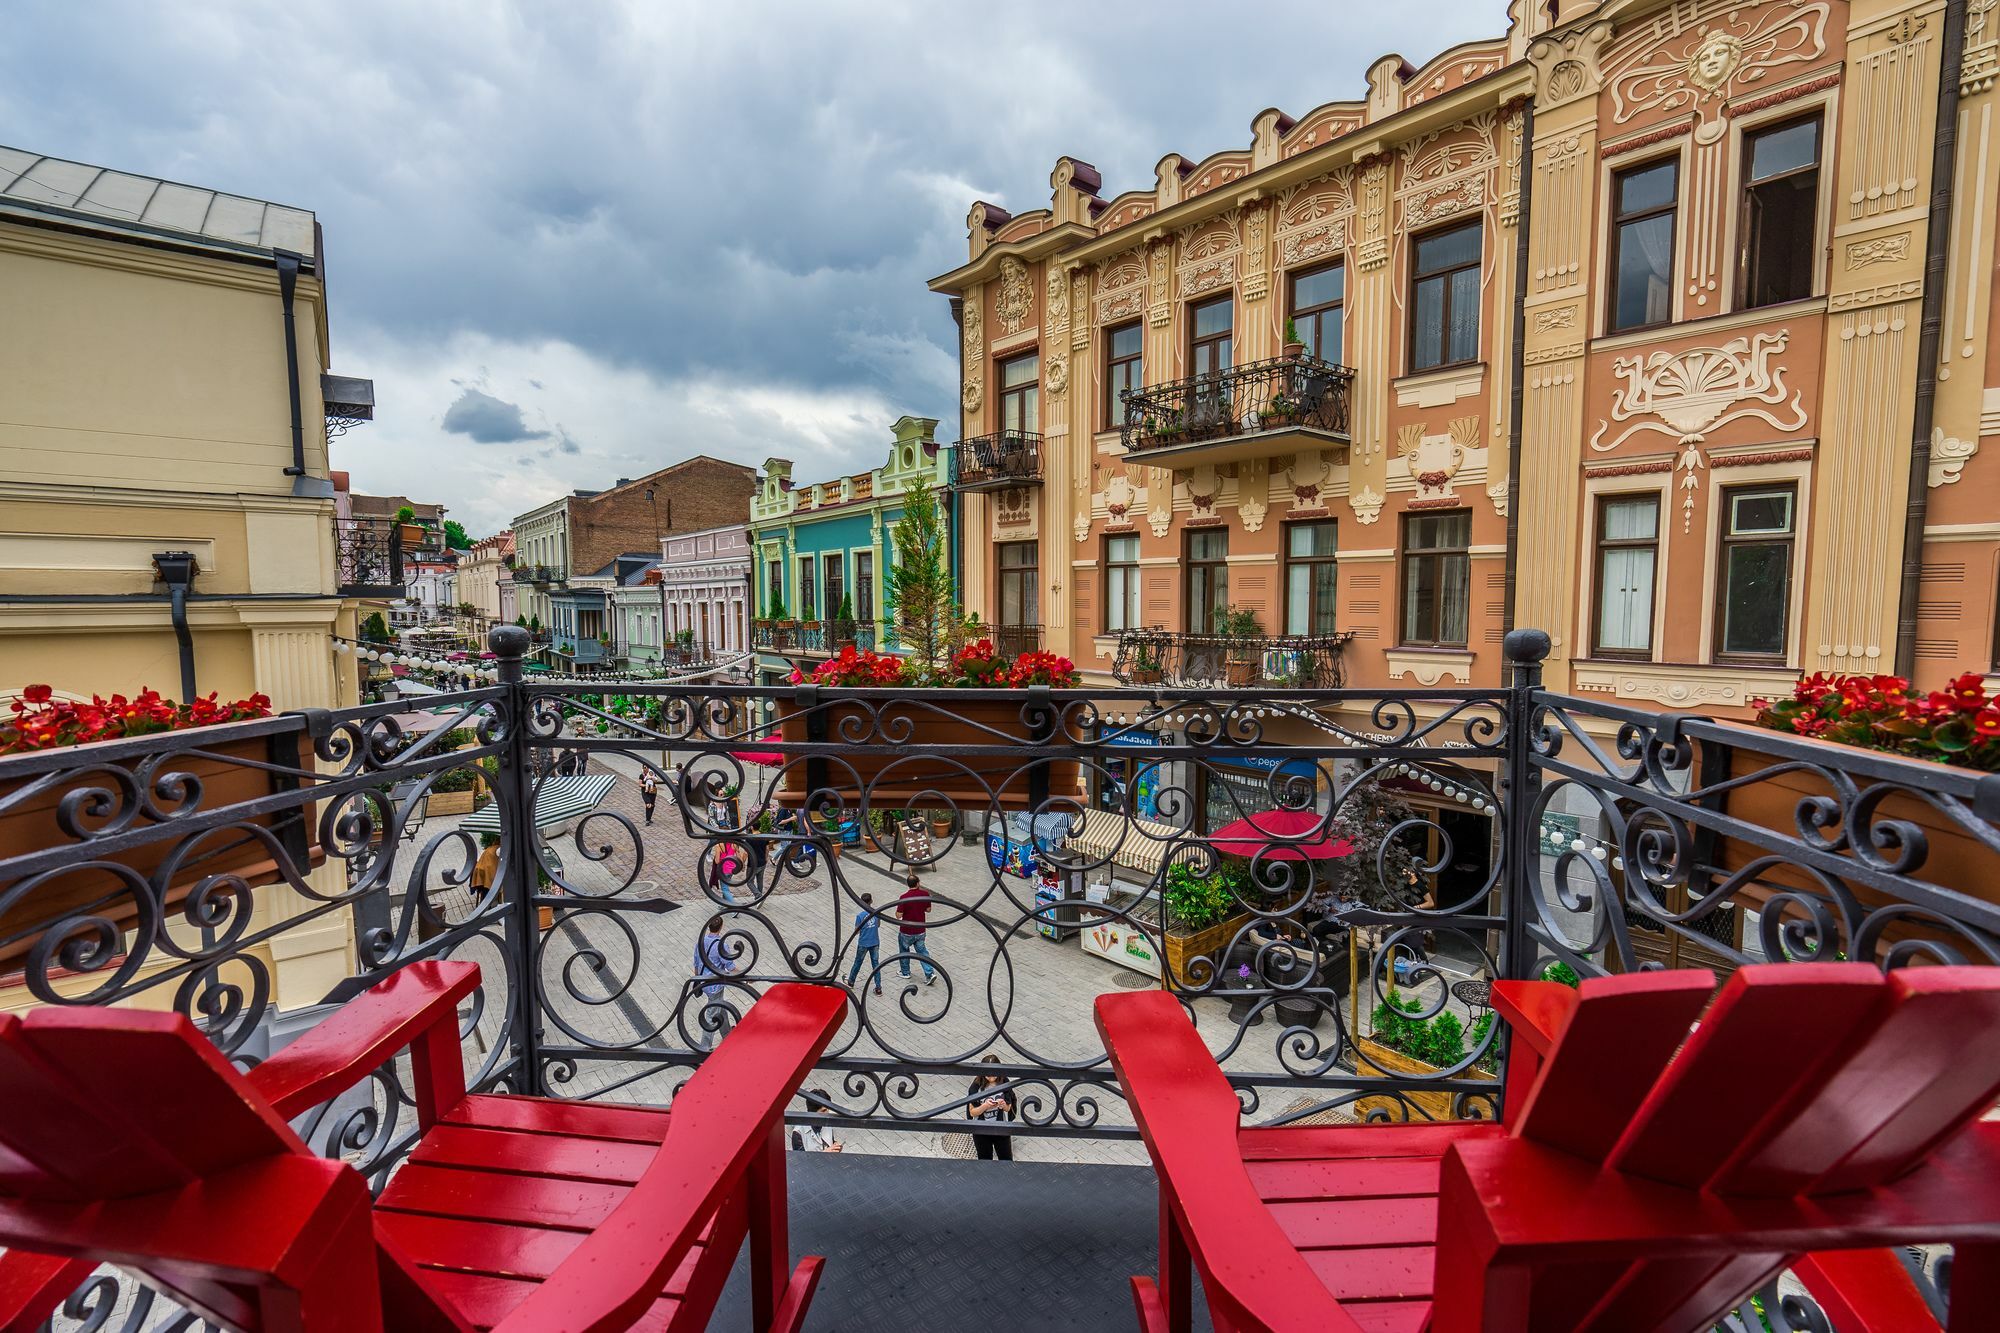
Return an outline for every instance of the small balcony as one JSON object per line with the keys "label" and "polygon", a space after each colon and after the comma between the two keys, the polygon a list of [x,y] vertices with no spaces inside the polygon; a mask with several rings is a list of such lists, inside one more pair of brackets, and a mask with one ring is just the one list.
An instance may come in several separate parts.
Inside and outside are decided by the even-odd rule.
{"label": "small balcony", "polygon": [[1039,624],[1010,624],[989,626],[987,632],[998,654],[1009,659],[1023,653],[1039,650],[1043,645],[1043,627]]}
{"label": "small balcony", "polygon": [[520,566],[517,570],[517,578],[524,578],[536,587],[545,588],[561,584],[564,579],[564,572],[559,566],[535,565],[533,566]]}
{"label": "small balcony", "polygon": [[954,471],[957,487],[962,491],[981,491],[1042,484],[1042,436],[1037,432],[1002,431],[962,441],[955,446]]}
{"label": "small balcony", "polygon": [[554,650],[557,655],[577,665],[595,665],[609,661],[611,656],[610,648],[598,638],[580,637],[558,633],[554,640]]}
{"label": "small balcony", "polygon": [[1344,648],[1353,636],[1351,632],[1308,636],[1274,635],[1235,636],[1187,634],[1147,628],[1120,634],[1112,672],[1119,682],[1132,685],[1163,685],[1174,688],[1340,689],[1344,687]]}
{"label": "small balcony", "polygon": [[1231,462],[1306,449],[1343,448],[1349,443],[1354,370],[1307,356],[1258,361],[1210,375],[1190,377],[1121,393],[1125,412],[1121,435],[1125,448],[1151,465],[1180,468]]}
{"label": "small balcony", "polygon": [[407,595],[404,571],[403,527],[391,520],[371,519],[345,519],[336,521],[335,535],[338,588],[341,596],[398,599]]}

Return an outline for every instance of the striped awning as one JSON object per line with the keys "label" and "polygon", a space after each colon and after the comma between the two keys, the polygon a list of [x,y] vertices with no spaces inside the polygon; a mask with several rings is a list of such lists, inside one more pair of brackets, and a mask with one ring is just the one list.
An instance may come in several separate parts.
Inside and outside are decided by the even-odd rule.
{"label": "striped awning", "polygon": [[[535,799],[535,823],[538,829],[560,824],[589,811],[599,804],[616,780],[614,775],[601,773],[551,776],[541,783]],[[500,813],[497,801],[491,803],[462,820],[458,828],[471,832],[500,833]]]}

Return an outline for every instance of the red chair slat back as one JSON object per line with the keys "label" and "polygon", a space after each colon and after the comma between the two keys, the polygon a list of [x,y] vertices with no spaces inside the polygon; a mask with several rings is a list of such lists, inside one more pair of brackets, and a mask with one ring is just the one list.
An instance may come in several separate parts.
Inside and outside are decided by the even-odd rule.
{"label": "red chair slat back", "polygon": [[1768,1140],[1793,1115],[1822,1093],[1828,1073],[1878,1024],[1890,998],[1882,973],[1862,963],[1803,963],[1742,968],[1733,974],[1676,1058],[1634,1112],[1631,1122],[1605,1159],[1608,1166],[1636,1175],[1693,1188],[1710,1185],[1733,1157]]}
{"label": "red chair slat back", "polygon": [[1544,1055],[1542,1067],[1521,1108],[1509,1108],[1510,1131],[1516,1135],[1596,1161],[1604,1158],[1690,1032],[1690,1027],[1714,991],[1711,973],[1690,970],[1644,973],[1587,980],[1576,991],[1554,982],[1497,982],[1493,988],[1494,1006],[1515,1032],[1548,1030],[1535,1016],[1567,1010],[1567,1020]]}

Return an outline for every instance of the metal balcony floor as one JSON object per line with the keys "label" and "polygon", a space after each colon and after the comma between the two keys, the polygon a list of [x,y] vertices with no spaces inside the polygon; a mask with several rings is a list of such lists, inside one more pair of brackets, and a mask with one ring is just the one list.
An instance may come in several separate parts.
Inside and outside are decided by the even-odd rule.
{"label": "metal balcony floor", "polygon": [[[1155,1269],[1157,1243],[1156,1183],[1149,1167],[791,1152],[787,1157],[793,1255],[824,1254],[828,1260],[805,1327],[813,1333],[895,1333],[902,1330],[1112,1330],[1128,1333],[1137,1328],[1127,1279]],[[741,1256],[710,1327],[725,1330],[751,1328],[745,1257]],[[1196,1297],[1196,1328],[1209,1328],[1204,1304]]]}

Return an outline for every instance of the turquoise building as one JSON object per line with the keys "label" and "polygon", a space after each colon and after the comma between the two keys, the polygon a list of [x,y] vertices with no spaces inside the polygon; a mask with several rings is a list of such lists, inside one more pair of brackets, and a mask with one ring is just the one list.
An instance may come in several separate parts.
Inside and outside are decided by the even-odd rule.
{"label": "turquoise building", "polygon": [[885,574],[893,557],[892,529],[902,514],[901,497],[919,477],[931,484],[948,511],[949,453],[934,442],[936,419],[904,416],[893,425],[894,442],[884,465],[874,470],[812,483],[794,483],[791,460],[769,458],[751,505],[750,539],[754,557],[754,644],[758,651],[758,682],[780,684],[796,665],[811,665],[849,644],[881,651],[898,650],[884,604]]}

